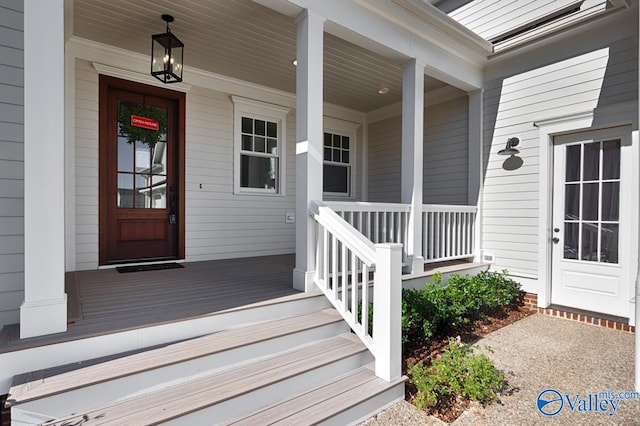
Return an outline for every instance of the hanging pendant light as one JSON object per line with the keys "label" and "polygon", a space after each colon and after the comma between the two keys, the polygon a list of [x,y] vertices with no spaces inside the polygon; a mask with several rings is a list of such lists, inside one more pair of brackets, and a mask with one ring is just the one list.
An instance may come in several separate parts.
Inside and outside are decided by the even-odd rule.
{"label": "hanging pendant light", "polygon": [[175,21],[172,15],[163,14],[162,18],[166,23],[166,32],[161,34],[152,35],[151,70],[151,75],[157,78],[164,83],[170,83],[181,82],[183,79],[183,51],[184,45],[174,34],[170,32],[169,23]]}

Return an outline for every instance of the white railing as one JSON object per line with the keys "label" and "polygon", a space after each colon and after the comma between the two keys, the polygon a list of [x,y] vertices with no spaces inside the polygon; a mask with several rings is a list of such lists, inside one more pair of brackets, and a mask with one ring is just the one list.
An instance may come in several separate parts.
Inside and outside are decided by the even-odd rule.
{"label": "white railing", "polygon": [[[315,201],[311,206],[310,212],[316,226],[316,272],[315,283],[376,358],[375,371],[377,376],[389,381],[399,378],[401,373],[401,246],[397,244],[375,244],[367,238],[324,203]],[[370,318],[369,306],[373,300],[373,318]]]}
{"label": "white railing", "polygon": [[423,256],[426,262],[434,262],[467,258],[474,256],[475,250],[475,222],[477,210],[476,206],[442,205],[423,205]]}
{"label": "white railing", "polygon": [[[474,243],[475,221],[477,209],[475,206],[447,205],[423,205],[423,257],[427,263],[473,257],[475,248]],[[374,243],[398,243],[403,245],[402,260],[403,266],[407,266],[409,262],[406,246],[408,235],[408,224],[411,205],[405,204],[356,202],[325,202],[330,207],[346,221]]]}
{"label": "white railing", "polygon": [[405,204],[383,203],[355,202],[324,202],[346,221],[371,241],[374,243],[397,243],[403,245],[402,258],[402,263],[405,267],[408,263],[408,259],[406,249],[406,244],[408,236],[408,223],[410,210],[410,206]]}

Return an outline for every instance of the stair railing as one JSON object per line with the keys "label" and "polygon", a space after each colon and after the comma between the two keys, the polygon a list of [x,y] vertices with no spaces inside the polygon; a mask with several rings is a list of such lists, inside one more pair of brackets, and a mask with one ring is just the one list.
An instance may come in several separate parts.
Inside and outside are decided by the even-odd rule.
{"label": "stair railing", "polygon": [[401,298],[402,245],[395,243],[374,244],[322,201],[311,202],[310,214],[316,226],[316,270],[315,283],[375,357],[375,374],[388,382],[397,379],[401,376]]}

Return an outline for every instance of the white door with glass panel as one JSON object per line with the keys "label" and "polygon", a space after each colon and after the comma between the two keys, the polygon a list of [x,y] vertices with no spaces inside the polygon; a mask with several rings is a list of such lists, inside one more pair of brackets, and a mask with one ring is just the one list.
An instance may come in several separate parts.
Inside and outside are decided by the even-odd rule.
{"label": "white door with glass panel", "polygon": [[554,137],[554,180],[552,238],[552,279],[551,300],[553,304],[624,317],[629,317],[631,266],[630,252],[631,236],[631,200],[630,191],[635,190],[630,178],[632,161],[629,127],[624,127]]}

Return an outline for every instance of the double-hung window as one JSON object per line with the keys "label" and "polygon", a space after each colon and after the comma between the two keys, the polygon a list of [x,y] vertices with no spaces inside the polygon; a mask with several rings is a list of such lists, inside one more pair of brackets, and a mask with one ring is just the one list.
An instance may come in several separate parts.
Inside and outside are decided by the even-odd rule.
{"label": "double-hung window", "polygon": [[325,195],[332,197],[354,197],[353,183],[355,174],[354,166],[355,152],[355,133],[357,129],[357,125],[332,119],[325,119],[325,129],[323,143],[323,191]]}
{"label": "double-hung window", "polygon": [[235,147],[234,176],[234,187],[235,193],[251,193],[284,195],[284,177],[286,116],[288,109],[273,105],[241,98],[232,96],[234,107],[234,143]]}

